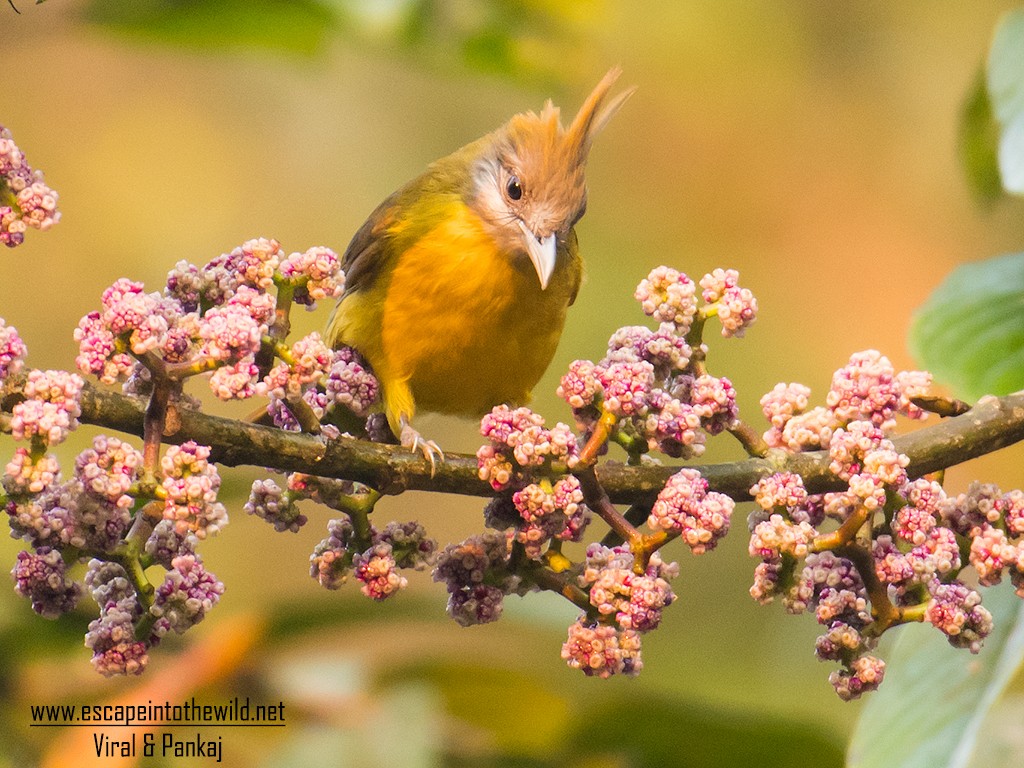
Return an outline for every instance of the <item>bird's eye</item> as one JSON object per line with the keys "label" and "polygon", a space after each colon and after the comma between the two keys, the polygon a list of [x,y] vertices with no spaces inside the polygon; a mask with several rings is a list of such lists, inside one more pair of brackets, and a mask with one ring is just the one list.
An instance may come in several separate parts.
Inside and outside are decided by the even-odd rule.
{"label": "bird's eye", "polygon": [[506,186],[506,190],[508,197],[512,200],[520,200],[523,194],[523,189],[517,175],[511,175]]}

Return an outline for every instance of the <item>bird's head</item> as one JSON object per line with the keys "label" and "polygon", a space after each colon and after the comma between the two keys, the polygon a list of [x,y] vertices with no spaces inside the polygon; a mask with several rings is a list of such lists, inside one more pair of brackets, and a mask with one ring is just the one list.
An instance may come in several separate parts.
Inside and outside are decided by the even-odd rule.
{"label": "bird's head", "polygon": [[588,97],[567,129],[561,125],[558,108],[548,100],[539,115],[532,112],[518,114],[484,140],[484,150],[474,162],[471,205],[490,225],[503,250],[528,256],[537,273],[542,289],[546,288],[555,266],[557,246],[583,214],[586,207],[585,165],[592,140],[632,93],[631,89],[606,102],[608,92],[621,72],[616,68],[609,71]]}

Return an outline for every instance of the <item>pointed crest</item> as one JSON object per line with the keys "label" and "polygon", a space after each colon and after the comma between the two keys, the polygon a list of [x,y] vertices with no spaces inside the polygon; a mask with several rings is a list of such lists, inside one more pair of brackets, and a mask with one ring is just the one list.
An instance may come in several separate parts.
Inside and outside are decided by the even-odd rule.
{"label": "pointed crest", "polygon": [[621,74],[621,68],[613,67],[603,78],[589,95],[566,132],[565,138],[571,154],[575,154],[578,162],[584,162],[594,138],[635,91],[635,86],[618,95],[606,104],[604,102],[611,87]]}
{"label": "pointed crest", "polygon": [[[485,192],[480,198],[490,220],[499,221],[508,216],[509,209],[539,237],[571,227],[586,208],[585,168],[588,154],[594,138],[634,91],[632,88],[610,99],[607,95],[622,71],[617,66],[609,71],[588,96],[568,128],[561,124],[559,108],[548,99],[539,114],[531,111],[514,115],[506,124],[488,137],[488,149],[479,168],[483,183],[477,186]],[[522,190],[512,203],[503,196],[507,181],[513,175],[517,176]]]}
{"label": "pointed crest", "polygon": [[505,127],[523,155],[534,153],[543,157],[547,163],[560,163],[565,169],[584,166],[593,139],[635,91],[635,87],[627,90],[605,103],[609,90],[621,74],[620,67],[614,67],[604,77],[589,95],[568,128],[563,128],[560,119],[560,109],[548,99],[539,115],[533,112],[516,114]]}

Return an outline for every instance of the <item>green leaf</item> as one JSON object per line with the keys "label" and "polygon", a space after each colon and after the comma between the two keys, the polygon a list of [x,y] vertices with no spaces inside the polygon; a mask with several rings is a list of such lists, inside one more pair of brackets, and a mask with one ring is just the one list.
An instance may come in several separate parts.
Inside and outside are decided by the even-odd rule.
{"label": "green leaf", "polygon": [[910,330],[909,345],[916,360],[940,381],[950,386],[961,397],[974,400],[985,394],[1003,395],[1024,388],[1024,254],[1013,254],[961,266],[952,272],[917,311]]}
{"label": "green leaf", "polygon": [[990,204],[1002,196],[1003,190],[998,161],[999,127],[994,117],[986,83],[986,72],[980,68],[973,86],[962,107],[959,134],[959,144],[961,160],[971,188],[983,204]]}
{"label": "green leaf", "polygon": [[377,678],[378,688],[385,690],[399,683],[408,684],[413,681],[428,683],[439,695],[448,714],[482,732],[489,732],[490,743],[507,754],[547,752],[559,746],[570,720],[569,700],[563,694],[545,683],[540,676],[527,671],[505,667],[442,661],[420,663],[392,669]]}
{"label": "green leaf", "polygon": [[1024,660],[1024,603],[1007,583],[983,592],[984,603],[993,614],[995,627],[976,658],[949,646],[944,635],[931,626],[915,625],[897,629],[900,635],[888,660],[886,677],[878,692],[872,693],[863,711],[848,749],[847,768],[967,768],[978,745],[978,734],[989,712]]}
{"label": "green leaf", "polygon": [[989,56],[987,86],[994,114],[1002,127],[998,150],[998,162],[1004,188],[1013,194],[1024,194],[1024,10],[1018,9],[1005,14],[997,26]]}
{"label": "green leaf", "polygon": [[93,0],[85,9],[85,18],[91,23],[122,34],[195,49],[220,51],[229,49],[266,50],[305,55],[312,55],[322,50],[327,37],[338,21],[338,17],[322,3],[312,0]]}
{"label": "green leaf", "polygon": [[988,85],[997,119],[1003,123],[1007,123],[1024,112],[1024,9],[1016,9],[1005,14],[1000,20],[995,31],[988,61]]}
{"label": "green leaf", "polygon": [[[999,699],[986,718],[979,732],[976,749],[971,762],[971,768],[991,768],[995,766],[1017,766],[1024,765],[1024,743],[1020,731],[1020,723],[1024,721],[1024,696],[1012,690]],[[1014,687],[1018,686],[1020,682],[1019,674]]]}
{"label": "green leaf", "polygon": [[574,30],[595,0],[539,3],[516,0],[475,0],[459,12],[453,12],[451,3],[438,0],[158,0],[89,0],[82,11],[86,21],[107,31],[127,37],[203,51],[268,51],[306,56],[320,54],[332,39],[343,39],[380,48],[393,56],[396,50],[412,54],[430,66],[461,67],[507,77],[556,84],[565,80],[565,58],[574,52]]}
{"label": "green leaf", "polygon": [[426,683],[436,692],[446,714],[472,733],[485,734],[486,754],[453,741],[446,756],[446,765],[546,768],[581,766],[670,766],[712,768],[756,765],[765,768],[839,768],[844,760],[839,740],[805,722],[749,711],[717,709],[702,701],[653,693],[649,688],[638,691],[633,680],[604,681],[577,677],[550,682],[538,672],[511,666],[494,666],[447,661],[429,662],[393,667],[377,678],[377,689],[384,692],[397,683]]}
{"label": "green leaf", "polygon": [[738,766],[757,766],[761,768],[837,768],[843,764],[842,750],[837,741],[810,723],[783,719],[756,712],[729,711],[711,707],[705,702],[654,695],[648,692],[641,696],[631,695],[622,687],[615,697],[607,693],[603,702],[585,710],[576,721],[576,729],[566,735],[564,761],[560,765],[674,766],[680,768],[734,768]]}

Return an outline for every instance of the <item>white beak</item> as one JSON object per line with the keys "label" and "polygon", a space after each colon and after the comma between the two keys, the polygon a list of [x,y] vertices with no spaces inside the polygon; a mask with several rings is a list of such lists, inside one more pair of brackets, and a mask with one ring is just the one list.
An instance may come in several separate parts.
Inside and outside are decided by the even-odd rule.
{"label": "white beak", "polygon": [[534,234],[528,226],[520,220],[519,225],[523,232],[525,246],[530,259],[537,273],[542,290],[546,289],[555,266],[556,260],[556,239],[553,233],[541,238]]}

